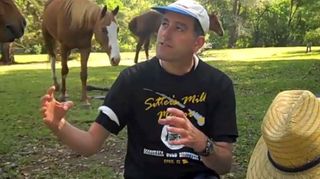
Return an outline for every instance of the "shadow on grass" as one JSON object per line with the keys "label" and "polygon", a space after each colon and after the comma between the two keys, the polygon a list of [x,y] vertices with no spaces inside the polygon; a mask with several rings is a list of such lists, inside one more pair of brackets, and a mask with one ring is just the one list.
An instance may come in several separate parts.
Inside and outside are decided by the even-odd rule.
{"label": "shadow on grass", "polygon": [[[39,99],[46,91],[48,87],[52,84],[50,69],[25,70],[21,70],[12,70],[0,75],[0,103],[1,107],[0,120],[0,141],[2,142],[0,148],[0,167],[3,171],[0,177],[17,178],[21,177],[22,173],[28,169],[28,175],[37,178],[37,176],[67,176],[70,178],[78,177],[76,170],[80,169],[71,167],[65,170],[66,163],[78,162],[71,154],[66,155],[63,160],[57,155],[51,155],[50,161],[55,164],[58,170],[46,170],[42,168],[43,163],[50,152],[58,151],[64,149],[42,122],[39,113]],[[219,61],[209,61],[208,63],[213,66],[228,74],[235,84],[235,89],[237,104],[237,112],[239,135],[238,141],[235,145],[235,161],[232,172],[223,178],[233,179],[245,178],[246,168],[250,158],[251,153],[260,135],[260,124],[263,118],[265,112],[273,99],[279,91],[294,89],[305,89],[316,93],[320,93],[320,60],[295,60],[293,61],[283,60],[277,61],[257,61],[251,62]],[[79,67],[70,68],[67,80],[67,87],[70,98],[77,105],[69,112],[68,119],[70,122],[83,129],[87,129],[98,113],[96,109],[101,105],[101,100],[92,100],[92,108],[88,109],[84,109],[78,106],[81,90],[81,84],[79,75],[80,69]],[[119,149],[111,152],[107,151],[103,152],[99,159],[91,158],[82,163],[90,166],[98,166],[97,171],[105,169],[101,162],[108,163],[110,168],[116,173],[124,170],[118,165],[123,162],[122,156],[124,155],[126,134],[124,133],[114,139],[116,142],[105,141],[105,149]],[[103,87],[110,87],[119,74],[126,66],[119,66],[115,67],[89,67],[88,84]],[[122,160],[113,165],[111,160],[117,160],[117,156]],[[108,159],[110,153],[115,156]],[[100,94],[105,95],[105,92]]]}

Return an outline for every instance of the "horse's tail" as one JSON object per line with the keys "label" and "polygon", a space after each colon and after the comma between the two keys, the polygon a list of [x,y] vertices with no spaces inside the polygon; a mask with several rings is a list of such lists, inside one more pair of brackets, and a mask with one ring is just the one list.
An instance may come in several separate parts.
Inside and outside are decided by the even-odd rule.
{"label": "horse's tail", "polygon": [[136,35],[137,33],[137,18],[136,17],[134,18],[130,21],[128,26],[130,31],[134,34]]}

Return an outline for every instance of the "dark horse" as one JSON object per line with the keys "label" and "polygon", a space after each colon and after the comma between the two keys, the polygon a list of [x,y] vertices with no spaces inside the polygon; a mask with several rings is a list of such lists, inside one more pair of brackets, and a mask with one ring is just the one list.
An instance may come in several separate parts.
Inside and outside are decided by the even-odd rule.
{"label": "dark horse", "polygon": [[81,57],[81,70],[80,75],[82,83],[82,94],[81,99],[86,105],[90,105],[86,90],[87,82],[87,63],[91,49],[91,42],[93,34],[95,34],[95,38],[102,47],[107,52],[112,66],[118,65],[120,61],[120,53],[117,38],[118,26],[115,19],[116,14],[118,13],[119,7],[117,7],[111,12],[107,11],[107,7],[100,8],[98,5],[89,0],[49,0],[46,5],[43,16],[42,31],[45,42],[51,63],[52,76],[56,90],[59,90],[59,86],[56,75],[55,70],[56,52],[55,54],[56,41],[60,42],[61,60],[62,67],[61,72],[62,81],[61,94],[61,100],[66,100],[66,78],[69,71],[67,64],[68,58],[72,49],[76,48],[79,49]]}
{"label": "dark horse", "polygon": [[26,25],[26,21],[15,4],[14,1],[10,0],[0,0],[0,34],[1,52],[1,56],[0,63],[4,63],[5,64],[10,63],[9,56],[10,58],[10,50],[9,52],[10,43],[16,39],[21,37],[24,33],[24,29]]}
{"label": "dark horse", "polygon": [[[155,35],[160,27],[162,15],[160,13],[151,10],[133,18],[129,23],[129,30],[138,38],[138,42],[136,47],[136,51],[134,60],[134,64],[138,62],[139,51],[141,50],[142,45],[144,45],[145,55],[146,53],[146,58],[149,59],[149,54],[148,52],[150,43],[150,39],[154,33]],[[209,30],[213,31],[219,35],[219,36],[223,36],[224,32],[224,31],[220,22],[217,16],[213,13],[209,15],[210,23]]]}

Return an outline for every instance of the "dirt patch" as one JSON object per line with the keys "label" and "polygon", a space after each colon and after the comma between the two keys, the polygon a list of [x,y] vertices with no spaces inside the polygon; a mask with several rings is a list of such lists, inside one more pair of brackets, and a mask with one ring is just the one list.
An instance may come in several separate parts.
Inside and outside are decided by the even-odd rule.
{"label": "dirt patch", "polygon": [[[0,155],[0,178],[22,178],[26,179],[33,178],[46,178],[52,176],[55,178],[65,178],[65,176],[78,178],[78,171],[86,171],[92,169],[93,166],[97,168],[97,172],[102,171],[104,166],[112,169],[115,175],[109,178],[123,178],[125,153],[126,153],[126,139],[116,136],[111,135],[106,141],[101,151],[94,155],[89,157],[82,156],[74,152],[64,145],[51,138],[34,141],[34,143],[28,143],[20,150],[14,154],[8,155]],[[222,179],[230,179],[239,178],[241,175],[240,171],[245,170],[240,168],[241,166],[235,162],[230,173],[222,177]],[[49,147],[51,141],[55,143]],[[46,140],[51,140],[50,142]]]}
{"label": "dirt patch", "polygon": [[60,174],[54,172],[76,173],[88,169],[93,166],[107,166],[113,170],[117,178],[121,178],[123,176],[125,152],[126,152],[126,140],[111,136],[105,143],[101,151],[94,155],[89,157],[82,156],[72,151],[64,145],[58,143],[53,146],[48,147],[45,141],[39,141],[35,144],[29,144],[20,151],[12,156],[5,155],[0,157],[0,178],[40,178],[45,176],[60,175]]}

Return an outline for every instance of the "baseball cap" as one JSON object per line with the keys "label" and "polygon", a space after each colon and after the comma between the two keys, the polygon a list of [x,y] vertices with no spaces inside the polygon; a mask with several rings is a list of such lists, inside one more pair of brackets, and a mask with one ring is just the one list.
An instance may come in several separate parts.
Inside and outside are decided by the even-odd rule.
{"label": "baseball cap", "polygon": [[204,33],[207,33],[209,30],[209,17],[207,12],[205,8],[197,2],[193,0],[178,0],[173,3],[168,5],[169,6],[161,6],[153,7],[151,8],[163,14],[164,13],[170,11],[168,12],[173,12],[178,13],[184,15],[193,17],[198,20]]}

